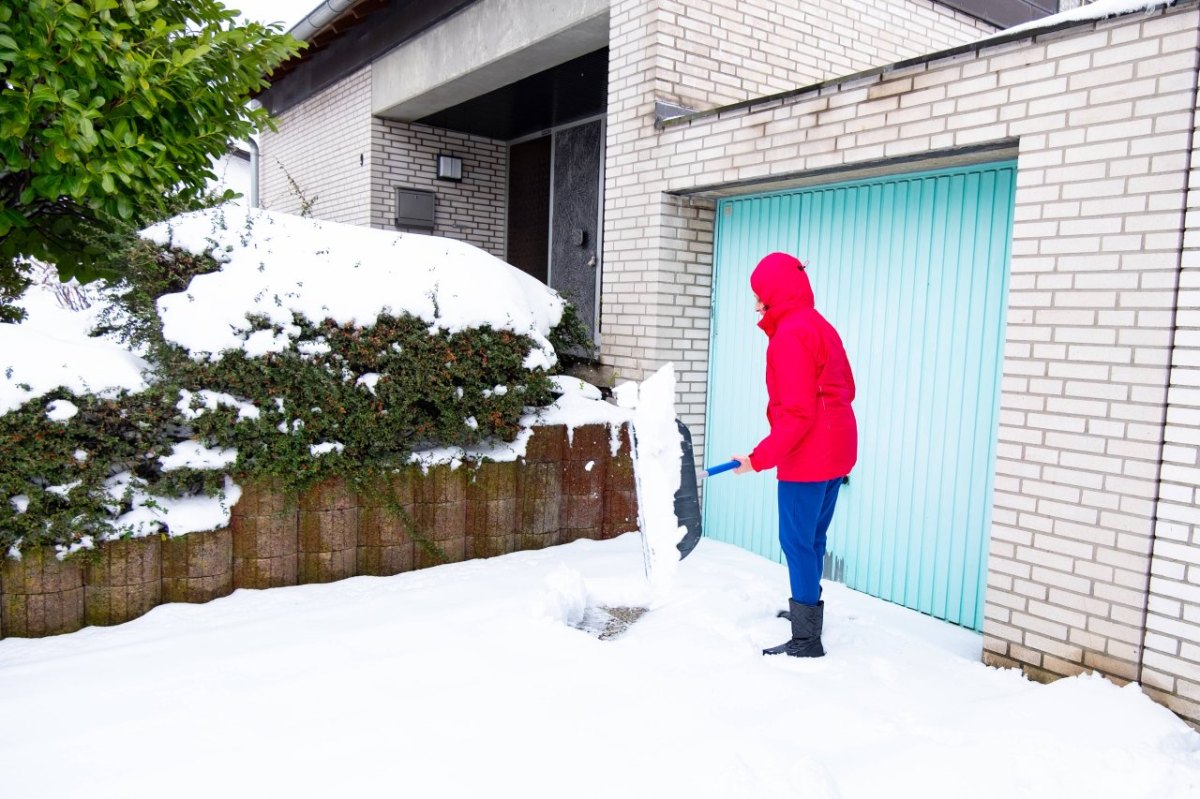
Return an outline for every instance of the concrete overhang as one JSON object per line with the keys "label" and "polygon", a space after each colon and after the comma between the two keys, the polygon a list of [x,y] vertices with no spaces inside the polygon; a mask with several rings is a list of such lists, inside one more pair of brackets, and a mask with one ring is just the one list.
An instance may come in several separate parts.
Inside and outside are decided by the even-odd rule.
{"label": "concrete overhang", "polygon": [[416,120],[492,91],[549,68],[609,45],[609,0],[556,0],[551,14],[543,0],[480,0],[381,58],[372,64],[372,114],[404,122]]}

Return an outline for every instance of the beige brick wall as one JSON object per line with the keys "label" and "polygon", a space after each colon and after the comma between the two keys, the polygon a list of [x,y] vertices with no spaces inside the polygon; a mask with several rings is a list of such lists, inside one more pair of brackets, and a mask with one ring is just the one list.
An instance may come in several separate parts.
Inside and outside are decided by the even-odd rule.
{"label": "beige brick wall", "polygon": [[[372,122],[372,159],[374,166],[371,182],[370,201],[371,226],[394,229],[395,187],[435,191],[435,234],[469,242],[499,257],[504,257],[506,237],[506,207],[507,145],[503,142],[417,124],[411,124],[376,118]],[[436,180],[436,156],[443,151],[463,158],[463,180],[459,183]]]}
{"label": "beige brick wall", "polygon": [[353,224],[370,224],[371,149],[370,68],[366,67],[281,114],[277,119],[278,132],[266,131],[260,138],[260,204],[266,209],[301,214],[303,203],[308,202],[312,217]]}
{"label": "beige brick wall", "polygon": [[995,31],[994,27],[931,0],[809,0],[803,3],[774,0],[663,0],[657,4],[654,48],[657,88],[662,98],[698,109],[706,109],[792,89],[963,43]]}
{"label": "beige brick wall", "polygon": [[[691,345],[669,329],[680,308],[692,306],[685,275],[707,276],[711,255],[698,248],[691,263],[678,258],[704,221],[683,199],[663,200],[664,193],[729,182],[762,180],[993,143],[1018,142],[1018,179],[985,636],[988,659],[1046,678],[1094,668],[1119,679],[1156,679],[1180,713],[1196,721],[1198,632],[1195,492],[1197,473],[1197,338],[1195,311],[1181,313],[1175,353],[1163,496],[1155,542],[1158,461],[1171,360],[1173,312],[1191,123],[1196,110],[1197,4],[1148,15],[1134,14],[868,77],[776,102],[691,120],[652,134],[645,130],[646,103],[654,91],[652,64],[639,60],[643,37],[655,37],[644,3],[616,2],[613,15],[613,64],[606,207],[605,356],[631,375],[671,359],[700,375],[708,342]],[[1188,270],[1181,307],[1196,307],[1196,273]],[[1152,610],[1143,661],[1143,617],[1148,603]],[[704,406],[694,391],[682,399],[690,406]],[[622,288],[640,283],[650,288],[640,295]]]}

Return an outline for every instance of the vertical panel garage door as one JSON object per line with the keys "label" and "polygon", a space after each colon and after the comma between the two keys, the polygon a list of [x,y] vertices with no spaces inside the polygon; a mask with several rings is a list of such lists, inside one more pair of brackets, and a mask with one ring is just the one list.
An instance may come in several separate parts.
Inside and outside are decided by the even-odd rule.
{"label": "vertical panel garage door", "polygon": [[[793,253],[806,262],[819,309],[841,332],[859,387],[855,407],[860,426],[860,459],[843,491],[830,535],[825,575],[859,590],[974,629],[981,628],[995,451],[1016,164],[1008,162],[843,183],[720,201],[717,209],[714,293],[706,447],[710,463],[750,449],[765,433],[765,337],[757,327],[748,275],[762,255],[777,250]],[[705,533],[783,562],[777,539],[775,474],[714,478],[705,485]]]}

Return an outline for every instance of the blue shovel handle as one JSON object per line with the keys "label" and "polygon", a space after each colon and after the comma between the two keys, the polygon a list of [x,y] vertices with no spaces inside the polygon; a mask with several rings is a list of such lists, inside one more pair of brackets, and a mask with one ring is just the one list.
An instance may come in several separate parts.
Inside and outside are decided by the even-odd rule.
{"label": "blue shovel handle", "polygon": [[739,463],[737,460],[732,460],[715,466],[709,467],[705,470],[706,476],[710,477],[733,469],[738,467]]}

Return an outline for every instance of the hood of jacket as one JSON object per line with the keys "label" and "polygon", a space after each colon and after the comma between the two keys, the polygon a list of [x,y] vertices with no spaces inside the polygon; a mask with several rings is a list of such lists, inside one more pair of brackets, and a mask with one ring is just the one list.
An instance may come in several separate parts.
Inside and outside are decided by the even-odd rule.
{"label": "hood of jacket", "polygon": [[752,289],[766,309],[758,324],[769,336],[773,335],[781,320],[796,309],[816,307],[811,285],[803,266],[797,258],[786,253],[776,252],[763,257],[753,271],[750,280]]}

